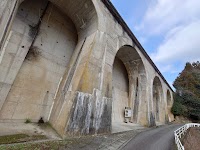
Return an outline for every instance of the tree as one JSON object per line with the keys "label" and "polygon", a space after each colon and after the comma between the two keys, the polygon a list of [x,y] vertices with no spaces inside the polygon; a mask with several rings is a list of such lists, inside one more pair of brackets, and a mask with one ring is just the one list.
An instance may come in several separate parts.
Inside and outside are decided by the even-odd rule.
{"label": "tree", "polygon": [[191,63],[187,62],[184,69],[179,75],[174,82],[173,86],[176,88],[176,92],[174,95],[174,104],[172,108],[172,113],[173,111],[174,115],[182,115],[194,120],[200,120],[200,65],[199,61]]}

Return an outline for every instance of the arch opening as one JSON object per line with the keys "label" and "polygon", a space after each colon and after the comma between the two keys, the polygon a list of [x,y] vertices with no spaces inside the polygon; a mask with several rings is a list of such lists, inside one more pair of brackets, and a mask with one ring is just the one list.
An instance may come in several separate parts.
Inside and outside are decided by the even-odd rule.
{"label": "arch opening", "polygon": [[171,95],[169,90],[167,90],[167,106],[170,107],[171,107],[172,103],[172,100]]}
{"label": "arch opening", "polygon": [[[116,124],[123,124],[124,122],[133,123],[139,123],[140,121],[139,111],[141,111],[141,104],[145,101],[146,87],[146,72],[141,58],[137,51],[132,47],[130,46],[122,46],[118,51],[115,58],[113,65],[113,70],[112,74],[113,80],[112,97],[113,101],[112,114],[112,128],[116,129]],[[125,111],[125,107],[127,107],[131,108],[131,115],[129,118],[125,118],[124,111]]]}
{"label": "arch opening", "polygon": [[160,113],[161,109],[162,93],[162,87],[160,79],[157,77],[155,77],[153,83],[153,111],[155,119],[156,122],[160,122]]}
{"label": "arch opening", "polygon": [[122,61],[117,57],[116,57],[114,61],[113,68],[113,98],[115,99],[115,103],[113,103],[113,118],[112,116],[113,122],[124,122],[124,108],[128,106],[129,100],[129,83],[128,74],[126,69]]}
{"label": "arch opening", "polygon": [[167,97],[166,95],[167,99],[167,115],[168,119],[167,117],[168,121],[170,121],[171,122],[173,118],[173,116],[171,112],[171,108],[173,104],[172,98],[169,90],[167,90]]}

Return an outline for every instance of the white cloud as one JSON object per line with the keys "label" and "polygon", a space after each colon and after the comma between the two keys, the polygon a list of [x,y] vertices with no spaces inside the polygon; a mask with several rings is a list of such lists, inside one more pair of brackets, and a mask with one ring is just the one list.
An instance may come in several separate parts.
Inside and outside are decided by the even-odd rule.
{"label": "white cloud", "polygon": [[169,73],[173,74],[181,71],[182,67],[185,63],[185,62],[190,61],[190,62],[200,60],[200,41],[199,43],[200,35],[200,0],[151,0],[143,18],[142,23],[134,27],[135,31],[143,33],[147,40],[151,38],[162,37],[163,42],[158,45],[154,52],[151,56],[153,60],[161,71],[163,73]]}
{"label": "white cloud", "polygon": [[165,40],[167,40],[175,34],[182,30],[184,27],[185,26],[178,26],[176,27],[175,27],[168,31],[168,33],[166,33]]}
{"label": "white cloud", "polygon": [[149,35],[155,35],[165,33],[170,29],[173,28],[178,25],[187,24],[187,23],[198,19],[200,15],[200,0],[152,0],[146,12],[142,22],[140,25],[135,27],[136,28],[134,29],[147,31]]}
{"label": "white cloud", "polygon": [[178,61],[182,62],[191,61],[200,60],[200,40],[199,42],[200,36],[200,21],[196,21],[191,23],[190,24],[180,28],[174,29],[167,35],[167,37],[163,43],[158,47],[157,52],[151,55],[153,60],[157,63],[166,63],[170,64]]}

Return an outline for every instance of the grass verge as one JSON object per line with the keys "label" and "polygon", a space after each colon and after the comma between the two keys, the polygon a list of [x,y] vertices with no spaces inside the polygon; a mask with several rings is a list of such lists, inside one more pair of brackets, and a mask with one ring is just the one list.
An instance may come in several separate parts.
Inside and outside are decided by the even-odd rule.
{"label": "grass verge", "polygon": [[31,141],[35,141],[45,139],[47,139],[46,136],[42,135],[34,135],[30,136],[25,134],[16,134],[14,135],[0,136],[0,144],[7,144],[18,143]]}

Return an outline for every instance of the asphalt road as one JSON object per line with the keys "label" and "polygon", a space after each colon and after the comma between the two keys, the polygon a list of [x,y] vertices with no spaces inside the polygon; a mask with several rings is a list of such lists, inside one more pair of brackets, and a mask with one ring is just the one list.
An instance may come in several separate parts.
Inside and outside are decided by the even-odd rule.
{"label": "asphalt road", "polygon": [[151,130],[144,132],[141,133],[134,138],[121,149],[123,150],[174,150],[175,146],[174,145],[174,134],[173,132],[180,127],[182,126],[180,125],[167,125],[169,126],[164,126]]}

